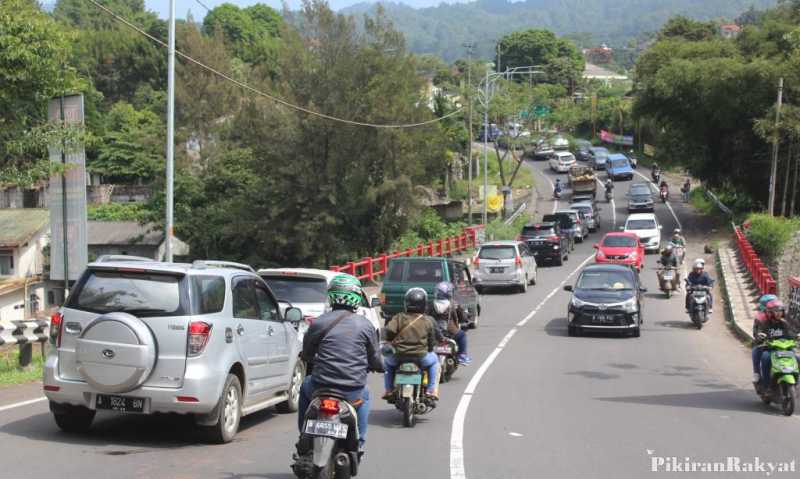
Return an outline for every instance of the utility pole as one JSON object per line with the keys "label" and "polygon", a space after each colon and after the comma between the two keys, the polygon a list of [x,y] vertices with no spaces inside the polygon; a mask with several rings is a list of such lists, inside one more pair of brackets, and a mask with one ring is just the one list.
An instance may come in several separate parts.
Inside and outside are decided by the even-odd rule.
{"label": "utility pole", "polygon": [[[64,277],[64,304],[69,293],[69,259],[68,236],[67,194],[66,173],[66,156],[65,152],[66,148],[66,124],[64,108],[64,93],[62,84],[62,93],[59,100],[60,112],[60,118],[64,131],[62,131],[62,138],[61,161],[63,170],[61,173],[61,190],[62,212],[62,230]],[[63,77],[63,64],[62,66],[62,79]]]}
{"label": "utility pole", "polygon": [[484,170],[484,190],[482,222],[485,226],[487,224],[488,212],[487,214],[488,196],[488,135],[488,120],[489,98],[489,70],[487,67],[486,72],[484,88],[484,99],[485,103],[484,114]]}
{"label": "utility pole", "polygon": [[779,130],[780,114],[782,104],[783,82],[782,76],[779,80],[778,89],[778,93],[776,109],[775,130],[772,155],[772,160],[770,177],[769,190],[768,211],[771,216],[774,216],[776,188],[778,155],[779,151],[780,134]]}
{"label": "utility pole", "polygon": [[168,37],[168,94],[167,117],[166,184],[166,211],[165,234],[165,261],[169,262],[173,262],[172,240],[174,232],[173,220],[173,208],[174,194],[173,190],[174,182],[174,126],[175,80],[174,76],[175,66],[175,0],[170,0],[169,32]]}
{"label": "utility pole", "polygon": [[[471,227],[473,223],[472,212],[472,195],[473,167],[472,149],[473,137],[473,119],[472,115],[473,109],[471,74],[471,66],[472,52],[474,47],[474,43],[465,43],[464,46],[467,50],[468,58],[468,74],[467,89],[466,89],[468,97],[468,131],[469,135],[468,154],[468,223]],[[486,135],[485,130],[483,135]]]}
{"label": "utility pole", "polygon": [[790,142],[788,146],[788,150],[786,156],[786,167],[784,179],[784,183],[782,195],[781,212],[781,216],[786,216],[787,212],[787,197],[789,189],[789,181],[791,174],[791,166],[794,146],[794,142]]}

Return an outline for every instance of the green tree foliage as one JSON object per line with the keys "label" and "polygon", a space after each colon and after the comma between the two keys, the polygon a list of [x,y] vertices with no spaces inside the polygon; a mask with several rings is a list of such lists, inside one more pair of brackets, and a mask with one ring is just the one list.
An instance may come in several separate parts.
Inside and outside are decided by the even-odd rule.
{"label": "green tree foliage", "polygon": [[89,162],[88,167],[90,171],[104,175],[112,182],[130,183],[137,181],[149,181],[158,173],[163,171],[163,155],[165,140],[165,127],[162,119],[149,110],[138,110],[128,103],[118,102],[106,117],[107,130],[97,148],[97,158]]}
{"label": "green tree foliage", "polygon": [[279,43],[280,32],[283,26],[283,19],[274,9],[262,4],[257,4],[243,9],[229,3],[225,3],[211,10],[205,17],[203,23],[203,28],[206,34],[212,37],[221,31],[229,46],[241,60],[251,63],[265,63],[274,61]]}
{"label": "green tree foliage", "polygon": [[520,66],[542,66],[547,75],[547,80],[552,83],[566,85],[574,85],[581,76],[585,65],[585,61],[582,55],[571,41],[558,37],[551,31],[539,29],[530,29],[509,34],[501,39],[498,46],[500,56],[495,60],[499,71]]}
{"label": "green tree foliage", "polygon": [[684,16],[677,16],[669,19],[661,29],[658,35],[658,39],[675,38],[691,41],[700,41],[709,40],[717,35],[718,25],[714,22],[703,22],[694,20]]}

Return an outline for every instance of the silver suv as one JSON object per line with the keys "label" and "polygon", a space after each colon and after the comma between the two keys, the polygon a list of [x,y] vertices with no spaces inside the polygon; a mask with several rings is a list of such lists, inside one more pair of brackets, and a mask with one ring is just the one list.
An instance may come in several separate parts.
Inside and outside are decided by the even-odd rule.
{"label": "silver suv", "polygon": [[73,289],[65,305],[52,319],[49,355],[44,370],[44,389],[57,425],[65,431],[87,431],[98,409],[123,413],[177,413],[194,415],[195,421],[208,440],[219,443],[230,442],[237,432],[241,416],[275,405],[282,412],[296,412],[305,368],[299,359],[300,345],[296,337],[296,325],[303,317],[299,310],[278,302],[262,279],[251,271],[217,262],[182,264],[155,262],[110,261],[90,264]]}

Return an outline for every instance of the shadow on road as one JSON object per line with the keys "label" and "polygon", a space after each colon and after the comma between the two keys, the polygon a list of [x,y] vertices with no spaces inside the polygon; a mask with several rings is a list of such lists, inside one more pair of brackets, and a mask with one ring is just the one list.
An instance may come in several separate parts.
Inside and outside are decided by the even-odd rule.
{"label": "shadow on road", "polygon": [[724,410],[748,412],[764,412],[764,407],[757,400],[751,392],[740,389],[730,388],[715,391],[679,394],[670,394],[639,396],[627,396],[594,398],[599,401],[619,403],[690,408],[717,410]]}
{"label": "shadow on road", "polygon": [[567,375],[576,375],[584,377],[590,379],[601,379],[603,380],[616,379],[621,376],[617,374],[612,374],[606,373],[599,371],[574,371],[565,373]]}
{"label": "shadow on road", "polygon": [[241,474],[228,472],[224,472],[220,479],[294,479],[296,478],[295,474],[282,472],[280,473],[267,473],[263,474],[249,473],[243,473]]}
{"label": "shadow on road", "polygon": [[627,370],[638,369],[636,368],[640,367],[635,364],[627,363],[610,363],[607,365],[613,368]]}
{"label": "shadow on road", "polygon": [[682,321],[671,320],[667,321],[660,321],[655,323],[656,325],[661,326],[678,329],[693,330],[697,329],[695,325],[691,321],[687,319]]}

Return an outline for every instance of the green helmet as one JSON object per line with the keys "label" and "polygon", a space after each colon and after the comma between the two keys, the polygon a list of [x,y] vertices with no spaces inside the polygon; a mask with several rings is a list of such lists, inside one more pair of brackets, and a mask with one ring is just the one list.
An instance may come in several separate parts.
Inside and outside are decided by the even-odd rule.
{"label": "green helmet", "polygon": [[359,280],[353,276],[348,274],[341,274],[334,277],[331,281],[328,287],[328,296],[331,306],[340,305],[352,310],[356,310],[360,306],[362,298],[361,293],[361,284]]}

